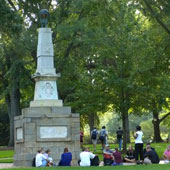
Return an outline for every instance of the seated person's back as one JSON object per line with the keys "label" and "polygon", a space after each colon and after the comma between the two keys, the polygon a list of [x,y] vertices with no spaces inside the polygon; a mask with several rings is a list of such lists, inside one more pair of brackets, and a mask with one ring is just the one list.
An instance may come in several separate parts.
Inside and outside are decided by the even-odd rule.
{"label": "seated person's back", "polygon": [[41,149],[37,151],[35,162],[36,167],[42,167],[47,166],[47,162],[46,158],[43,154],[43,150]]}
{"label": "seated person's back", "polygon": [[95,156],[96,155],[88,151],[90,150],[87,148],[85,148],[83,152],[80,153],[80,166],[90,166],[91,164],[90,158],[91,159],[93,159]]}
{"label": "seated person's back", "polygon": [[120,163],[124,162],[123,161],[121,155],[121,154],[116,147],[114,154],[113,152],[114,160],[114,162],[119,164]]}
{"label": "seated person's back", "polygon": [[112,149],[111,151],[109,145],[106,145],[105,149],[103,150],[104,164],[105,165],[111,165],[113,162],[113,154],[112,156],[113,152]]}
{"label": "seated person's back", "polygon": [[66,148],[68,147],[64,148],[64,152],[61,156],[61,159],[59,163],[59,166],[71,166],[72,156],[71,152],[68,152],[68,148]]}

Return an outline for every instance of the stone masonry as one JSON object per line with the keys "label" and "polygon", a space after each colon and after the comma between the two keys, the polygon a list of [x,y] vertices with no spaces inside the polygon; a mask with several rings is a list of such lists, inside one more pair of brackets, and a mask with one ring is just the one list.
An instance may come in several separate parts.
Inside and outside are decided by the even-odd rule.
{"label": "stone masonry", "polygon": [[[49,149],[51,150],[51,156],[53,157],[55,164],[59,161],[65,147],[68,147],[72,153],[73,157],[73,165],[77,165],[77,160],[79,159],[80,147],[80,141],[79,131],[80,127],[79,114],[71,113],[71,107],[32,107],[26,108],[22,110],[22,115],[15,117],[15,145],[14,166],[32,166],[32,161],[36,154],[38,149],[43,148],[44,150]],[[67,127],[67,136],[63,138],[41,138],[40,129],[42,127],[55,127],[59,126]]]}

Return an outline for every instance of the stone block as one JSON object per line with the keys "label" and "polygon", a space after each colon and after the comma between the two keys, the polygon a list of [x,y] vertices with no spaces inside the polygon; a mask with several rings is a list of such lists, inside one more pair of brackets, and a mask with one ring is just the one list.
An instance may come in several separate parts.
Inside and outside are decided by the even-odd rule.
{"label": "stone block", "polygon": [[35,142],[36,140],[36,135],[25,135],[25,142]]}
{"label": "stone block", "polygon": [[78,113],[72,113],[72,117],[75,118],[79,118],[80,116],[80,114]]}
{"label": "stone block", "polygon": [[30,153],[30,154],[34,153],[33,150],[33,148],[31,147],[24,147],[26,148],[21,148],[21,152],[19,153]]}
{"label": "stone block", "polygon": [[71,107],[67,107],[65,106],[63,107],[52,107],[52,113],[59,114],[71,114]]}
{"label": "stone block", "polygon": [[15,119],[15,128],[22,127],[23,125],[23,123],[21,119],[17,119],[16,121]]}
{"label": "stone block", "polygon": [[51,113],[52,109],[51,107],[32,107],[34,108],[28,107],[30,108],[26,108],[22,109],[22,115],[27,116],[25,115],[36,114],[46,114]]}
{"label": "stone block", "polygon": [[36,133],[36,124],[34,123],[24,123],[24,131],[25,135],[35,135]]}
{"label": "stone block", "polygon": [[55,106],[60,107],[64,106],[63,105],[63,104],[62,100],[34,100],[36,101],[31,101],[30,103],[30,107],[34,107],[32,108],[39,107],[43,107],[41,108],[46,107],[57,107]]}
{"label": "stone block", "polygon": [[24,118],[22,122],[24,123],[31,122],[33,120],[30,118]]}
{"label": "stone block", "polygon": [[16,116],[15,115],[14,120],[18,120],[22,119],[22,115],[18,116]]}

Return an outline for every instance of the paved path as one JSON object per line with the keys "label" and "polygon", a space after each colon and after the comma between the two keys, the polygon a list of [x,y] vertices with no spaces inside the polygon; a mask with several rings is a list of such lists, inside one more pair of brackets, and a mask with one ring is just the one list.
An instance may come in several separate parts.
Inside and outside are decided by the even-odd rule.
{"label": "paved path", "polygon": [[0,169],[10,168],[13,167],[13,163],[0,163]]}

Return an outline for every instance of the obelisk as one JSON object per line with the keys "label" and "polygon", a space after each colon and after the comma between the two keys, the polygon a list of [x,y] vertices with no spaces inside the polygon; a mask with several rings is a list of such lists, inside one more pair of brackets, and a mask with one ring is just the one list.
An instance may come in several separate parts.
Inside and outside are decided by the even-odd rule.
{"label": "obelisk", "polygon": [[34,79],[36,83],[35,85],[34,100],[35,101],[30,102],[30,107],[49,106],[62,106],[62,100],[58,100],[58,94],[56,81],[59,76],[56,72],[55,68],[54,67],[54,53],[52,39],[52,33],[51,28],[47,28],[48,18],[48,12],[46,9],[42,9],[40,14],[41,28],[39,28],[38,38],[37,55],[37,68],[36,72],[33,76]]}
{"label": "obelisk", "polygon": [[54,67],[54,56],[52,38],[52,33],[51,29],[47,27],[48,10],[43,9],[45,10],[41,10],[41,27],[38,33],[37,60],[37,68],[35,73],[33,77],[35,81],[35,85],[34,100],[30,102],[30,107],[22,109],[22,115],[14,117],[15,150],[14,159],[14,166],[31,166],[33,158],[36,156],[37,151],[41,148],[45,150],[50,149],[51,151],[51,155],[53,158],[55,163],[58,163],[60,159],[65,147],[68,147],[70,152],[72,153],[72,161],[73,165],[77,165],[77,162],[79,158],[80,148],[80,138],[79,134],[80,130],[80,119],[78,113],[71,113],[71,107],[63,106],[62,101],[58,99],[57,85],[56,81],[58,76]]}

